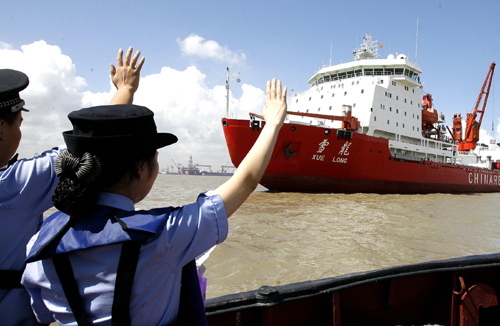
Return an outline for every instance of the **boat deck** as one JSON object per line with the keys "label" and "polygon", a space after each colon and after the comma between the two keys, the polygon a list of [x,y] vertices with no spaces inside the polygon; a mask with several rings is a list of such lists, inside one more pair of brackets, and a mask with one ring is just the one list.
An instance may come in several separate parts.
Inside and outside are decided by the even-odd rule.
{"label": "boat deck", "polygon": [[430,324],[449,325],[497,325],[500,320],[500,307],[496,296],[500,291],[500,254],[473,256],[390,268],[274,287],[264,286],[257,290],[207,300],[206,309],[210,325],[332,325],[336,326],[361,325],[426,325]]}

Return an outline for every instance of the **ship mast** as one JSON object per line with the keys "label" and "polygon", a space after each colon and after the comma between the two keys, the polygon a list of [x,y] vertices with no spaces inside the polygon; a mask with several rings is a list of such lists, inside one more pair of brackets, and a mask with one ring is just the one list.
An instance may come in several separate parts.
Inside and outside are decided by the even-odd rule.
{"label": "ship mast", "polygon": [[[239,75],[239,72],[231,74],[230,73],[230,67],[227,67],[227,71],[226,86],[226,106],[225,117],[228,118],[229,106],[229,82]],[[240,80],[241,79],[237,79],[236,80],[239,84]]]}
{"label": "ship mast", "polygon": [[364,37],[363,38],[363,43],[359,45],[361,46],[358,48],[353,50],[353,54],[356,61],[366,59],[375,59],[379,57],[378,51],[378,47],[382,47],[381,46],[378,42],[378,40],[372,40],[372,35],[366,33]]}

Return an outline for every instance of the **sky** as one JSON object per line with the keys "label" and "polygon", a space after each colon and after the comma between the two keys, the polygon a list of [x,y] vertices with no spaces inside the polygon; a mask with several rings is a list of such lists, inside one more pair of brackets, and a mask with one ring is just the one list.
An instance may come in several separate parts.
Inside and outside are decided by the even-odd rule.
{"label": "sky", "polygon": [[[52,147],[63,144],[62,131],[72,129],[66,114],[84,107],[107,104],[114,93],[109,74],[109,64],[114,63],[118,49],[131,46],[146,58],[134,103],[154,110],[158,131],[174,133],[179,139],[177,144],[159,150],[160,169],[172,166],[174,162],[186,165],[191,154],[195,163],[211,166],[215,172],[223,165],[231,164],[221,124],[226,104],[226,67],[230,66],[232,74],[238,72],[240,81],[232,80],[229,113],[240,118],[248,118],[248,112],[261,113],[265,100],[265,82],[275,77],[282,80],[289,90],[302,91],[308,88],[307,80],[323,65],[352,61],[352,50],[360,45],[366,32],[384,46],[378,52],[384,58],[390,54],[405,53],[411,61],[417,61],[423,71],[420,77],[426,92],[432,94],[436,111],[444,113],[451,128],[453,113],[465,114],[472,112],[491,63],[500,57],[499,20],[500,4],[498,0],[474,1],[412,1],[408,0],[368,1],[294,1],[217,1],[166,0],[148,1],[8,1],[3,1],[0,13],[0,67],[21,70],[30,77],[30,85],[21,94],[31,112],[24,113],[23,138],[18,151],[21,157],[30,157]],[[480,142],[492,136],[500,141],[500,129],[499,86],[494,81],[483,121]]]}

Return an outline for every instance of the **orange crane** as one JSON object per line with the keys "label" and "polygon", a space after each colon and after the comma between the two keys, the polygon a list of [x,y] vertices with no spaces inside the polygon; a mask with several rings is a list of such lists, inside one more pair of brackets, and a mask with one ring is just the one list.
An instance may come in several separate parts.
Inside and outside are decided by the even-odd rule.
{"label": "orange crane", "polygon": [[[477,143],[479,139],[480,128],[488,98],[495,66],[497,65],[492,62],[488,73],[484,82],[475,107],[473,113],[468,113],[464,138],[463,140],[461,136],[462,125],[461,116],[456,114],[454,116],[452,132],[449,130],[454,141],[458,143],[459,151],[469,151],[475,149]],[[478,110],[480,104],[483,98],[484,95],[484,102],[481,110]],[[479,121],[475,120],[479,112],[480,114]],[[487,84],[487,90],[485,90]]]}

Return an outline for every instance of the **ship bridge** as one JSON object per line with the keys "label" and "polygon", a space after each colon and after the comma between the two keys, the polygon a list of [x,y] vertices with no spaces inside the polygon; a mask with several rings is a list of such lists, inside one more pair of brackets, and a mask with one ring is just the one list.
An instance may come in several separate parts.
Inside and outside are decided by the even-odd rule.
{"label": "ship bridge", "polygon": [[308,81],[312,86],[327,82],[340,80],[363,76],[393,76],[393,80],[397,81],[409,87],[417,87],[421,85],[419,76],[422,72],[419,66],[415,63],[409,61],[405,55],[401,54],[396,56],[391,55],[386,59],[365,59],[337,65],[325,67],[316,72]]}
{"label": "ship bridge", "polygon": [[363,76],[394,76],[393,80],[409,87],[415,87],[420,86],[419,76],[422,72],[417,63],[410,62],[404,54],[389,55],[386,59],[379,59],[378,48],[382,47],[377,40],[373,40],[371,35],[366,34],[360,47],[353,50],[354,61],[348,63],[324,67],[315,73],[308,82],[312,86],[327,82],[334,81]]}

